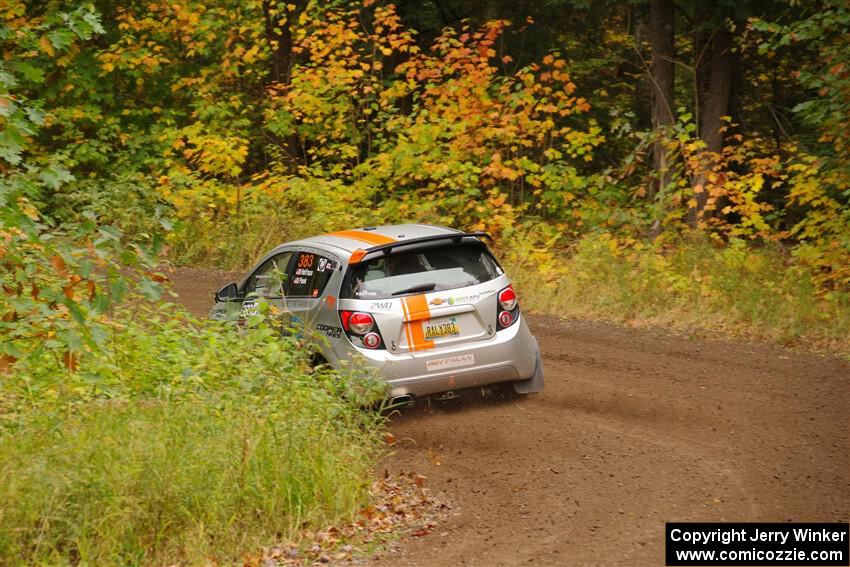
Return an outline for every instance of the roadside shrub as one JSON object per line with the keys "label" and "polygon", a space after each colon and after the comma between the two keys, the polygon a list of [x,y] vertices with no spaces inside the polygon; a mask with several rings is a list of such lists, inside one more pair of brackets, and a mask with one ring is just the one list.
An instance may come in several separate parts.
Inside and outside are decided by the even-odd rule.
{"label": "roadside shrub", "polygon": [[261,325],[240,334],[225,325],[198,322],[171,305],[120,310],[106,348],[85,353],[74,372],[68,372],[54,356],[30,357],[4,378],[0,395],[3,424],[0,441],[0,564],[146,564],[228,562],[261,545],[294,538],[305,525],[324,527],[352,517],[367,501],[373,463],[378,454],[380,417],[361,408],[379,388],[367,379],[359,380],[361,396],[354,394],[350,379],[330,372],[310,372],[297,337],[281,337],[277,330]]}
{"label": "roadside shrub", "polygon": [[0,211],[0,464],[0,565],[124,565],[230,563],[263,544],[294,539],[305,526],[326,527],[339,520],[348,520],[366,503],[373,465],[378,454],[381,417],[362,408],[382,394],[379,382],[365,376],[310,370],[302,337],[287,335],[259,318],[242,331],[223,323],[199,321],[174,305],[161,300],[154,256],[161,239],[152,237],[151,246],[125,242],[122,234],[87,217],[84,223],[55,228],[20,190],[23,183],[0,185],[4,206]]}

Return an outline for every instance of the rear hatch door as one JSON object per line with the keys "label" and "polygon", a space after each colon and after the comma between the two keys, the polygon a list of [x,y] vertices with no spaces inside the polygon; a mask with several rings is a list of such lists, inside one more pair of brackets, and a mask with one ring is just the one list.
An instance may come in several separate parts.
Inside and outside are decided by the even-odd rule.
{"label": "rear hatch door", "polygon": [[422,351],[488,339],[494,335],[496,326],[496,295],[500,288],[508,285],[507,279],[483,242],[444,244],[395,253],[353,265],[341,291],[341,299],[351,298],[350,307],[371,313],[389,350],[398,353]]}

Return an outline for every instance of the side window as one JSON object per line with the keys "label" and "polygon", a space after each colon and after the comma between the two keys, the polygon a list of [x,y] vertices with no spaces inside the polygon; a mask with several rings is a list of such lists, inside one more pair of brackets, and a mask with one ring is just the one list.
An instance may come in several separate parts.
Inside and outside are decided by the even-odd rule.
{"label": "side window", "polygon": [[338,265],[336,261],[312,252],[304,251],[299,251],[290,269],[288,281],[288,289],[287,294],[291,296],[310,297],[317,297],[321,295],[330,278]]}
{"label": "side window", "polygon": [[246,298],[255,297],[278,298],[288,293],[289,282],[286,276],[288,265],[292,256],[292,252],[284,252],[273,257],[264,262],[248,279],[244,288],[244,294]]}

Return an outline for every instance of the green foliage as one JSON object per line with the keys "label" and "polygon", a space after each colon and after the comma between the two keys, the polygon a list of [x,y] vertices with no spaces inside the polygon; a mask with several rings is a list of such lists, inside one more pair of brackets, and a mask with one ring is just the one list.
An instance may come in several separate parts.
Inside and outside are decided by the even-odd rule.
{"label": "green foliage", "polygon": [[775,24],[760,20],[755,21],[756,29],[771,34],[769,40],[759,45],[762,53],[772,53],[777,50],[798,50],[806,46],[814,48],[816,58],[811,65],[802,66],[796,74],[797,81],[812,95],[809,99],[796,105],[794,111],[800,114],[808,124],[821,132],[819,141],[824,144],[835,169],[845,169],[839,187],[843,189],[850,189],[850,180],[846,174],[850,149],[850,138],[846,126],[847,114],[850,109],[850,10],[843,0],[827,0],[803,18],[786,25]]}
{"label": "green foliage", "polygon": [[0,449],[5,457],[0,464],[0,559],[5,564],[67,563],[126,564],[229,562],[245,551],[282,539],[296,539],[304,525],[323,526],[349,518],[367,501],[372,462],[377,455],[380,418],[360,408],[379,391],[376,383],[364,378],[354,390],[352,380],[329,372],[311,373],[297,340],[262,325],[239,334],[229,326],[198,322],[170,304],[119,309],[103,348],[87,352],[73,372],[66,371],[47,353],[18,363],[0,388]]}
{"label": "green foliage", "polygon": [[46,117],[38,101],[21,95],[18,91],[44,85],[48,77],[47,67],[65,53],[72,49],[78,40],[85,40],[104,31],[97,14],[90,6],[62,11],[49,11],[45,16],[28,18],[26,5],[22,2],[12,2],[3,6],[4,12],[0,21],[0,45],[4,50],[3,59],[0,63],[0,159],[14,167],[21,163],[23,151],[28,139],[45,123]]}
{"label": "green foliage", "polygon": [[0,231],[3,293],[0,407],[0,561],[5,564],[135,564],[230,561],[248,549],[282,538],[296,538],[303,525],[323,526],[350,517],[365,501],[381,423],[377,416],[361,409],[384,393],[377,380],[310,371],[300,340],[259,322],[242,333],[228,325],[197,321],[174,305],[158,301],[160,290],[153,264],[154,249],[122,246],[120,232],[92,221],[58,230],[46,224],[30,201],[18,193],[7,192]]}
{"label": "green foliage", "polygon": [[120,232],[109,226],[96,224],[91,215],[81,224],[53,228],[24,193],[30,185],[22,175],[0,180],[0,263],[0,283],[4,296],[0,309],[0,356],[6,365],[18,360],[50,353],[63,358],[67,366],[74,368],[80,351],[103,348],[107,335],[99,324],[110,321],[114,305],[128,299],[128,291],[152,301],[158,298],[161,290],[156,280],[160,277],[153,271],[154,259],[162,244],[162,237],[154,237],[150,247],[140,244],[124,246]]}

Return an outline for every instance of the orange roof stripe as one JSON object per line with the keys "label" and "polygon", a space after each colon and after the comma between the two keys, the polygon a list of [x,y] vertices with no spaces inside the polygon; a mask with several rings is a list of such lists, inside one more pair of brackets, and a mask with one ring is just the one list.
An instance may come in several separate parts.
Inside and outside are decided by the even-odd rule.
{"label": "orange roof stripe", "polygon": [[349,259],[349,264],[354,264],[359,263],[362,259],[368,252],[362,249],[356,249],[351,255]]}
{"label": "orange roof stripe", "polygon": [[372,232],[359,230],[344,230],[325,234],[325,236],[332,236],[351,239],[373,245],[379,245],[397,242],[397,240],[393,238]]}

